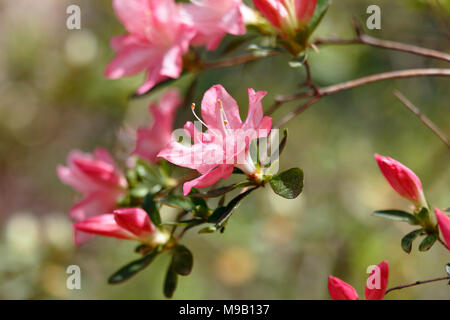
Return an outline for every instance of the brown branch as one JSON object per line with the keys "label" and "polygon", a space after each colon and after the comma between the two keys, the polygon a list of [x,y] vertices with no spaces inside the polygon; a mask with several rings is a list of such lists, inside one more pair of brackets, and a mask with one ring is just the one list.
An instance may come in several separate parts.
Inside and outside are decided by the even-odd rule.
{"label": "brown branch", "polygon": [[450,149],[450,141],[448,137],[427,117],[410,101],[400,92],[398,90],[394,90],[393,92],[394,94],[400,101],[406,107],[414,114],[416,115],[421,122],[431,130],[432,130],[434,134],[438,136],[445,145]]}
{"label": "brown branch", "polygon": [[313,42],[314,46],[325,45],[340,45],[359,44],[363,44],[385,49],[395,50],[437,59],[445,61],[450,63],[450,54],[431,49],[416,46],[393,41],[379,39],[363,34],[359,33],[356,38],[352,39],[340,39],[336,38],[324,39],[319,39]]}
{"label": "brown branch", "polygon": [[387,294],[392,291],[410,287],[423,284],[439,281],[448,280],[450,280],[450,275],[443,277],[427,280],[421,281],[417,281],[409,284],[403,285],[398,286],[390,288],[391,289],[386,290],[385,294]]}
{"label": "brown branch", "polygon": [[308,92],[304,92],[297,94],[286,96],[277,96],[275,105],[268,111],[274,111],[280,107],[283,103],[307,97],[313,97],[280,120],[275,127],[278,128],[285,124],[297,115],[304,111],[324,96],[332,95],[333,94],[371,83],[391,79],[396,79],[426,76],[450,76],[450,69],[444,69],[431,68],[427,69],[413,69],[394,71],[372,75],[322,88],[318,88],[316,94],[312,89]]}
{"label": "brown branch", "polygon": [[252,53],[230,58],[219,60],[218,61],[204,62],[202,66],[204,70],[205,69],[210,69],[228,67],[246,63],[249,62],[281,54],[284,52],[276,51],[270,51],[268,54],[261,56],[256,55]]}

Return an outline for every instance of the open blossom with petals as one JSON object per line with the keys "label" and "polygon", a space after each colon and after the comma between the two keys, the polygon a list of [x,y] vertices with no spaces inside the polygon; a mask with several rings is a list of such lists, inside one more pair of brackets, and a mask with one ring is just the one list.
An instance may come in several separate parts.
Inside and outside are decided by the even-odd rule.
{"label": "open blossom with petals", "polygon": [[[389,267],[387,262],[383,260],[377,267],[373,269],[370,275],[365,288],[365,296],[366,300],[382,300],[384,297],[387,288],[389,272]],[[330,296],[332,300],[360,300],[356,291],[352,286],[338,278],[337,277],[329,276],[328,283],[328,288]]]}
{"label": "open blossom with petals", "polygon": [[448,250],[450,250],[450,216],[449,216],[437,208],[435,208],[435,212],[438,224],[440,231]]}
{"label": "open blossom with petals", "polygon": [[112,213],[103,214],[83,220],[74,224],[75,230],[91,234],[130,240],[136,240],[146,244],[153,245],[166,243],[169,237],[165,232],[160,230],[154,226],[148,215],[143,209],[137,208],[125,208],[116,210]]}
{"label": "open blossom with petals", "polygon": [[246,120],[242,123],[239,112],[239,108],[236,102],[221,85],[215,85],[205,93],[201,105],[202,120],[195,114],[195,105],[193,105],[193,112],[199,122],[206,127],[207,131],[203,132],[190,121],[185,124],[184,129],[194,143],[187,146],[180,143],[174,139],[157,155],[177,165],[197,170],[201,176],[184,184],[183,189],[185,195],[189,194],[193,187],[200,188],[212,185],[221,179],[227,179],[232,173],[235,166],[252,178],[259,179],[259,173],[250,155],[250,142],[256,138],[267,137],[272,127],[272,118],[264,116],[261,101],[266,93],[261,91],[256,92],[252,89],[248,89],[249,99],[249,112]]}
{"label": "open blossom with petals", "polygon": [[205,45],[208,50],[215,50],[226,33],[237,35],[245,34],[245,27],[240,8],[242,0],[195,0],[188,4],[182,5],[184,16],[196,28],[196,35],[192,40],[192,44],[197,45]]}
{"label": "open blossom with petals", "polygon": [[149,127],[145,127],[137,129],[137,140],[135,149],[132,153],[146,159],[152,163],[157,163],[157,155],[167,144],[170,140],[172,133],[176,109],[181,105],[182,100],[177,89],[172,89],[162,96],[158,104],[154,104],[149,107],[149,110],[152,115],[153,124]]}
{"label": "open blossom with petals", "polygon": [[408,199],[418,207],[426,206],[426,202],[424,196],[420,179],[416,176],[414,172],[404,165],[394,159],[375,154],[375,158],[382,173],[393,189],[401,196]]}
{"label": "open blossom with petals", "polygon": [[261,13],[273,26],[290,34],[294,34],[310,21],[315,11],[317,0],[253,0],[255,6]]}
{"label": "open blossom with petals", "polygon": [[61,166],[57,166],[57,173],[61,181],[66,184],[71,186],[84,196],[82,200],[74,205],[70,211],[71,218],[78,221],[97,215],[101,213],[110,212],[115,209],[118,199],[125,193],[127,184],[124,175],[117,167],[110,154],[105,149],[97,148],[93,154],[89,154],[76,150],[70,152],[67,161],[67,167]]}
{"label": "open blossom with petals", "polygon": [[178,78],[182,70],[182,57],[188,50],[190,41],[195,34],[194,28],[186,23],[182,17],[179,6],[172,0],[114,0],[113,4],[116,15],[129,33],[125,35],[111,38],[111,46],[117,53],[116,57],[109,63],[105,72],[106,76],[113,79],[129,76],[145,71],[147,75],[145,83],[136,91],[140,94],[144,93],[160,82],[170,78]]}

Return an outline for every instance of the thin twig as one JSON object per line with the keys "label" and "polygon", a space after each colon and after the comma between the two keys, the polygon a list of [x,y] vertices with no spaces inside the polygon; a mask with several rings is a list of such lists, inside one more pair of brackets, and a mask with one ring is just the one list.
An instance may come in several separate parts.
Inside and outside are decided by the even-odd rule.
{"label": "thin twig", "polygon": [[385,49],[395,50],[437,59],[445,61],[450,63],[450,54],[431,49],[416,46],[393,41],[385,40],[376,38],[362,33],[360,28],[358,24],[354,24],[356,34],[356,38],[350,39],[341,39],[337,38],[323,39],[318,39],[312,43],[316,46],[325,45],[340,45],[359,44],[363,44]]}
{"label": "thin twig", "polygon": [[392,291],[410,287],[423,284],[439,281],[448,280],[450,280],[450,275],[447,276],[428,280],[420,281],[416,281],[416,282],[404,285],[402,285],[390,288],[391,289],[386,290],[385,294],[387,294]]}
{"label": "thin twig", "polygon": [[285,124],[297,115],[304,111],[324,96],[332,95],[333,94],[371,83],[390,79],[394,79],[415,77],[428,76],[450,76],[450,69],[428,68],[430,69],[413,69],[394,71],[376,74],[345,82],[318,89],[316,94],[312,91],[286,96],[280,96],[276,98],[277,104],[275,110],[284,102],[292,101],[309,96],[313,97],[301,105],[295,110],[287,114],[274,128],[278,128]]}
{"label": "thin twig", "polygon": [[271,51],[265,55],[263,55],[247,54],[235,57],[220,60],[216,61],[206,62],[203,63],[203,69],[210,69],[228,67],[246,63],[249,62],[281,54],[284,52],[276,51]]}
{"label": "thin twig", "polygon": [[445,145],[450,149],[450,141],[448,137],[427,117],[410,101],[400,92],[398,90],[394,90],[393,93],[400,101],[406,107],[414,114],[415,114],[420,121],[431,130],[432,130],[434,134],[438,136]]}

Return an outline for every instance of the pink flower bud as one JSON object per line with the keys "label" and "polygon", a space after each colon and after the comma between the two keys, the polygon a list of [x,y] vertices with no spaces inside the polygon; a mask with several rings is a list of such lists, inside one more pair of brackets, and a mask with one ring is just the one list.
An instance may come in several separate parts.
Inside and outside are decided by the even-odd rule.
{"label": "pink flower bud", "polygon": [[255,6],[262,14],[274,27],[288,31],[296,32],[310,21],[315,11],[317,0],[253,0]]}
{"label": "pink flower bud", "polygon": [[408,199],[419,207],[426,206],[426,204],[423,193],[420,179],[408,168],[399,162],[389,157],[385,157],[377,154],[375,154],[375,158],[382,173],[393,189],[401,196]]}
{"label": "pink flower bud", "polygon": [[439,228],[441,232],[443,238],[448,250],[450,250],[450,218],[447,214],[443,213],[440,209],[436,208],[435,207],[435,212]]}
{"label": "pink flower bud", "polygon": [[330,296],[332,300],[360,300],[356,291],[352,286],[338,278],[337,277],[329,276],[328,281],[328,288]]}
{"label": "pink flower bud", "polygon": [[387,261],[384,261],[378,264],[377,268],[373,269],[369,277],[369,283],[371,277],[375,277],[374,281],[369,284],[368,282],[365,289],[365,296],[366,300],[381,300],[384,298],[385,292],[387,288],[389,273],[389,266]]}
{"label": "pink flower bud", "polygon": [[145,211],[139,208],[127,208],[116,210],[112,213],[103,214],[83,220],[74,224],[75,231],[104,236],[130,240],[136,240],[148,244],[161,244],[166,242],[168,238],[166,234],[156,228]]}

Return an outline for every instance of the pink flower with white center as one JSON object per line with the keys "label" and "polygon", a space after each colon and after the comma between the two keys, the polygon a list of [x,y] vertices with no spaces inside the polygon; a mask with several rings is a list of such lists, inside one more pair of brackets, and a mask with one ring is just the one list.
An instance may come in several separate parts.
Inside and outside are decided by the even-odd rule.
{"label": "pink flower with white center", "polygon": [[165,244],[169,238],[169,235],[163,231],[159,230],[151,221],[148,215],[143,209],[137,208],[126,208],[116,210],[112,213],[103,214],[83,220],[74,224],[75,230],[86,233],[129,240],[136,240],[142,243],[150,245]]}
{"label": "pink flower with white center", "polygon": [[290,35],[294,35],[306,25],[307,25],[313,16],[316,6],[317,0],[253,0],[255,6],[268,21],[275,27]]}
{"label": "pink flower with white center", "polygon": [[178,78],[182,70],[182,56],[189,50],[189,43],[195,34],[194,27],[186,23],[182,17],[180,7],[172,0],[114,0],[113,5],[117,16],[129,33],[125,35],[111,38],[111,46],[117,53],[116,57],[110,62],[104,74],[109,78],[115,79],[136,74],[145,71],[147,75],[145,81],[137,91],[138,94],[143,94],[160,82],[170,78]]}
{"label": "pink flower with white center", "polygon": [[414,203],[418,208],[427,206],[423,191],[421,182],[414,172],[404,165],[394,159],[376,154],[374,156],[382,173],[391,186],[398,194]]}
{"label": "pink flower with white center", "polygon": [[[373,269],[366,284],[365,291],[365,296],[366,300],[383,300],[387,288],[389,273],[389,266],[387,262],[383,260],[377,267]],[[338,278],[337,277],[329,276],[328,281],[328,288],[330,296],[332,300],[360,300],[356,291],[352,286]]]}
{"label": "pink flower with white center", "polygon": [[450,250],[450,217],[439,209],[435,208],[434,210],[435,212],[439,228],[441,232],[443,238],[448,250]]}
{"label": "pink flower with white center", "polygon": [[252,179],[261,180],[261,173],[256,168],[250,153],[250,142],[256,138],[267,137],[272,127],[272,118],[264,116],[261,101],[266,93],[262,91],[256,92],[252,89],[248,89],[249,99],[249,110],[246,121],[242,123],[239,112],[239,108],[236,102],[221,85],[215,85],[205,93],[201,105],[202,120],[196,115],[194,103],[192,110],[199,123],[206,127],[207,131],[203,132],[190,121],[185,124],[184,129],[193,141],[189,146],[183,145],[174,139],[157,155],[177,165],[197,170],[201,176],[184,184],[183,189],[185,195],[189,194],[192,188],[200,188],[212,185],[222,179],[228,178],[232,174],[234,166],[239,168]]}
{"label": "pink flower with white center", "polygon": [[194,45],[205,45],[208,50],[213,50],[217,48],[220,42],[226,33],[237,35],[245,34],[246,30],[240,8],[242,0],[192,0],[190,4],[184,4],[182,7],[185,17],[189,23],[193,24],[196,30],[196,34],[191,43]]}
{"label": "pink flower with white center", "polygon": [[145,127],[137,129],[137,140],[135,149],[132,154],[134,154],[148,160],[152,163],[157,163],[157,155],[169,142],[171,138],[176,109],[181,105],[182,100],[177,89],[171,89],[161,97],[158,104],[149,105],[149,111],[152,115],[153,124],[149,127]]}

